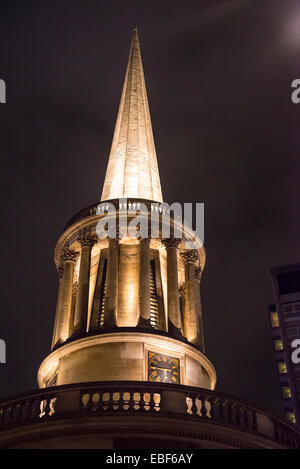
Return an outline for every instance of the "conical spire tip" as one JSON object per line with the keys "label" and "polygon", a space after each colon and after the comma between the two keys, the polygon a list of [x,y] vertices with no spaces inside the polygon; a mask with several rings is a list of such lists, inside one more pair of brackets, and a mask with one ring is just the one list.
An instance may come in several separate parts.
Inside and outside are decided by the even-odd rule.
{"label": "conical spire tip", "polygon": [[153,137],[150,114],[137,31],[136,24],[133,30],[129,56],[116,125],[107,168],[101,200],[106,200],[122,198],[138,198],[162,202],[162,195],[154,141]]}

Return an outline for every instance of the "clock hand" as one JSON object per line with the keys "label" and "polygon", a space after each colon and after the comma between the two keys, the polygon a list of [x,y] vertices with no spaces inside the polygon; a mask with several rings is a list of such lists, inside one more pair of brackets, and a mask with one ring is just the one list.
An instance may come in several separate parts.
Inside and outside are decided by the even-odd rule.
{"label": "clock hand", "polygon": [[160,367],[151,365],[150,367],[158,370],[171,371],[173,371],[171,369]]}

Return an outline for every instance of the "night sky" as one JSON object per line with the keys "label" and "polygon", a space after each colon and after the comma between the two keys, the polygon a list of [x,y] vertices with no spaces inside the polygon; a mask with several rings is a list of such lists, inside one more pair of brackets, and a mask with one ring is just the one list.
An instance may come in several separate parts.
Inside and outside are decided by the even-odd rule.
{"label": "night sky", "polygon": [[300,0],[215,0],[207,1],[147,0],[9,1],[0,5],[0,77],[7,82],[7,104],[0,104],[1,189],[1,296],[0,337],[7,343],[7,364],[0,366],[0,395],[5,396],[36,388],[36,376],[39,365],[50,349],[56,304],[58,280],[53,260],[54,246],[67,220],[80,209],[99,200],[101,193],[128,56],[132,29],[136,23],[138,28],[164,199],[168,202],[205,202],[205,240],[207,259],[202,286],[202,295],[207,353],[218,371],[217,390],[236,395],[281,413],[281,401],[266,306],[274,301],[269,271],[271,267],[300,261],[300,234],[299,207],[300,197],[299,128],[300,106],[291,103],[291,82],[300,76]]}

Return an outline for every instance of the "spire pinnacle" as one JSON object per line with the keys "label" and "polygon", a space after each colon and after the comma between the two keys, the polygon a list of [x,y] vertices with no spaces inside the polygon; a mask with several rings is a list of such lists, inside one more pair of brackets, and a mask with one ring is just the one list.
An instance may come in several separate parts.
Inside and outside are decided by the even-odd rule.
{"label": "spire pinnacle", "polygon": [[151,121],[144,76],[137,30],[136,25],[133,30],[130,52],[121,98],[109,159],[105,179],[101,201],[118,198],[140,198],[162,202],[162,195],[155,147],[152,130]]}

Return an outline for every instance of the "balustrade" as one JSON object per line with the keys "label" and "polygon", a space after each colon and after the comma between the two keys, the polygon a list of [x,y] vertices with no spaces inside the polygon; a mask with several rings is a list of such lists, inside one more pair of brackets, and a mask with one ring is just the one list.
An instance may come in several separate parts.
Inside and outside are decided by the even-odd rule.
{"label": "balustrade", "polygon": [[14,399],[0,400],[0,440],[2,431],[27,424],[33,424],[56,419],[94,415],[130,415],[147,414],[159,417],[173,417],[203,421],[211,424],[215,423],[267,437],[289,448],[300,448],[300,432],[291,425],[269,413],[254,407],[247,403],[221,393],[204,389],[167,384],[132,382],[121,382],[77,384],[44,389],[30,394],[25,394]]}

